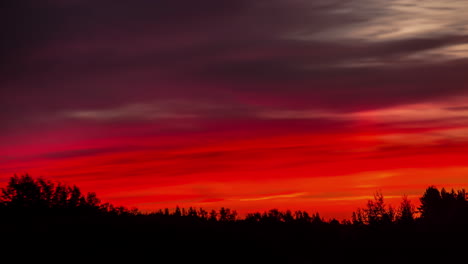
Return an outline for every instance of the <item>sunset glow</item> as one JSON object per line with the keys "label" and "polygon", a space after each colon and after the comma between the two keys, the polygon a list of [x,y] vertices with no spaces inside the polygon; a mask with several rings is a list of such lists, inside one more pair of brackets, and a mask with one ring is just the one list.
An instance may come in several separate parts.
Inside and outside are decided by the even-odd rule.
{"label": "sunset glow", "polygon": [[318,212],[326,218],[350,218],[352,211],[365,205],[375,192],[382,192],[389,203],[397,205],[405,194],[418,205],[418,198],[429,185],[450,188],[468,188],[468,2],[458,1],[357,0],[353,1],[213,1],[93,1],[49,1],[23,5],[10,1],[11,14],[7,17],[12,23],[29,15],[29,19],[15,29],[5,29],[7,40],[1,51],[6,66],[1,66],[0,187],[12,176],[26,173],[78,186],[84,191],[94,191],[104,201],[152,212],[158,209],[195,206],[207,209],[232,208],[242,214],[274,208]]}

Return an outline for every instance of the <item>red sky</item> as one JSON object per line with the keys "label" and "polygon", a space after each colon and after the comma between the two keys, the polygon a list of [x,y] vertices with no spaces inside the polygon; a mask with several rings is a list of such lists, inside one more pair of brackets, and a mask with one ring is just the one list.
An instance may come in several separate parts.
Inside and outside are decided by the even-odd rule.
{"label": "red sky", "polygon": [[13,174],[27,173],[79,186],[84,191],[94,191],[105,201],[149,211],[175,206],[212,208],[229,207],[243,214],[275,208],[319,212],[323,217],[349,218],[356,207],[363,207],[376,191],[381,191],[388,202],[397,205],[405,193],[415,203],[429,185],[448,188],[466,188],[468,183],[468,31],[466,14],[468,5],[459,1],[430,1],[418,2],[402,0],[382,1],[222,1],[207,0],[197,1],[106,1],[79,0],[63,2],[49,0],[6,3],[1,25],[6,41],[0,49],[4,64],[0,65],[0,185],[4,184]]}

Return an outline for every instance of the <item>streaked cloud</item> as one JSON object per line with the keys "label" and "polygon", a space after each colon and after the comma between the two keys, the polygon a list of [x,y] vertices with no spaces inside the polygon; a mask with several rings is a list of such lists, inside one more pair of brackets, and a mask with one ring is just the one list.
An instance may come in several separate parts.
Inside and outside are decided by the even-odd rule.
{"label": "streaked cloud", "polygon": [[468,59],[468,44],[464,43],[456,44],[443,46],[439,48],[431,49],[418,52],[408,55],[406,59],[409,63],[427,62],[434,63],[446,62],[452,60]]}
{"label": "streaked cloud", "polygon": [[351,113],[350,116],[357,119],[369,119],[382,122],[408,122],[438,120],[447,120],[449,123],[451,119],[468,119],[468,109],[460,108],[454,108],[446,103],[442,105],[434,104],[426,104],[404,105],[396,107]]}
{"label": "streaked cloud", "polygon": [[397,107],[381,108],[364,111],[348,112],[328,111],[323,109],[313,110],[303,109],[305,110],[264,110],[257,113],[257,118],[274,119],[325,119],[348,120],[364,120],[384,123],[407,122],[439,121],[443,120],[447,124],[462,124],[468,120],[468,108],[465,107],[468,102],[468,98],[466,101],[459,99],[450,104],[446,102],[440,103],[426,103],[405,105],[401,105]]}
{"label": "streaked cloud", "polygon": [[[373,199],[372,196],[367,195],[365,196],[358,196],[340,197],[329,198],[326,200],[333,201],[354,201],[359,200],[357,201],[367,200],[371,200]],[[385,199],[390,199],[401,198],[401,196],[387,196],[389,195],[385,196]]]}
{"label": "streaked cloud", "polygon": [[238,200],[244,202],[249,201],[256,201],[267,200],[276,199],[291,198],[303,196],[308,194],[306,192],[302,192],[300,193],[285,194],[271,195],[266,196],[251,198],[242,198]]}
{"label": "streaked cloud", "polygon": [[131,104],[114,108],[98,110],[81,110],[71,111],[63,113],[63,116],[68,118],[88,120],[104,121],[115,120],[144,120],[165,119],[191,118],[198,117],[194,114],[177,112],[173,109],[167,108],[167,105],[147,104]]}
{"label": "streaked cloud", "polygon": [[467,19],[463,14],[468,9],[468,5],[465,1],[453,0],[444,1],[436,0],[423,1],[401,0],[377,0],[361,0],[359,1],[348,1],[336,4],[339,8],[331,8],[330,12],[339,14],[343,16],[349,16],[354,18],[355,20],[331,29],[316,33],[312,33],[307,38],[304,34],[300,39],[351,39],[377,42],[398,40],[412,38],[419,38],[457,34],[468,34]]}
{"label": "streaked cloud", "polygon": [[331,119],[339,119],[343,117],[341,114],[337,113],[329,112],[322,110],[263,110],[265,111],[260,111],[255,115],[259,118],[268,119]]}

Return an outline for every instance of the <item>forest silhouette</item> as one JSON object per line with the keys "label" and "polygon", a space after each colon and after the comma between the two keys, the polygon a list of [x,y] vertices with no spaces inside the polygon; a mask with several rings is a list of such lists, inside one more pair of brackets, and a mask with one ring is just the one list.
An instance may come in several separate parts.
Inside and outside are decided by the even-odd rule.
{"label": "forest silhouette", "polygon": [[296,211],[272,209],[268,211],[250,213],[240,218],[235,210],[222,207],[218,210],[207,210],[191,207],[187,208],[163,209],[149,213],[144,213],[135,208],[128,208],[101,202],[95,193],[83,194],[77,186],[71,186],[39,178],[34,178],[26,174],[21,176],[14,175],[1,190],[0,203],[0,234],[46,234],[56,232],[65,232],[69,234],[88,234],[92,235],[137,233],[152,234],[160,241],[178,240],[193,243],[201,241],[217,244],[238,242],[251,249],[278,250],[282,252],[297,252],[310,247],[329,247],[338,248],[398,246],[402,248],[464,246],[468,232],[468,196],[464,189],[447,191],[429,185],[420,198],[420,206],[416,208],[407,197],[403,196],[400,205],[395,208],[385,203],[383,194],[378,192],[374,194],[374,199],[367,202],[363,208],[357,208],[348,219],[341,220],[333,219],[326,220],[317,213],[310,213],[300,210]]}

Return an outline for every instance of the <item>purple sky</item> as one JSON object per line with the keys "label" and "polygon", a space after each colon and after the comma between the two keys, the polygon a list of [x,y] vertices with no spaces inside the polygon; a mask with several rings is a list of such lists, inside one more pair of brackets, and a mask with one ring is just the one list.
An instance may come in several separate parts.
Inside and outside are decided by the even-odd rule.
{"label": "purple sky", "polygon": [[463,1],[283,1],[217,1],[213,0],[191,1],[48,1],[10,1],[4,3],[2,23],[3,41],[1,52],[3,59],[1,83],[1,122],[9,128],[34,122],[53,122],[52,119],[87,118],[76,114],[82,112],[121,109],[123,119],[127,110],[136,114],[154,111],[161,112],[159,117],[197,115],[209,118],[218,115],[245,118],[256,118],[258,111],[312,109],[330,110],[342,112],[387,107],[397,105],[448,100],[454,97],[467,95],[468,19],[466,15],[468,4]]}

